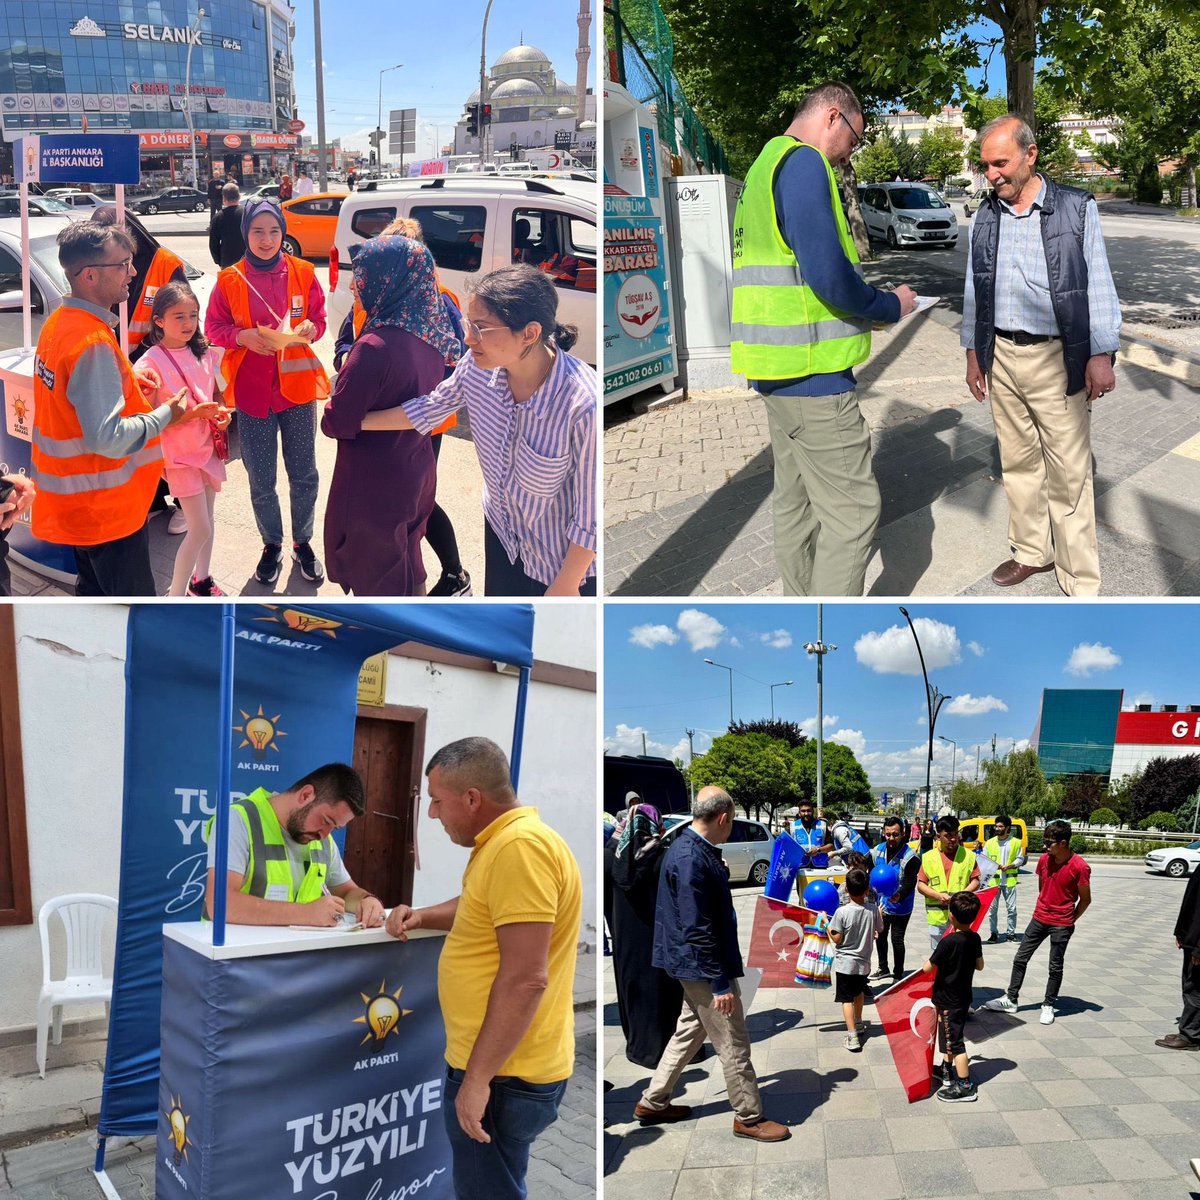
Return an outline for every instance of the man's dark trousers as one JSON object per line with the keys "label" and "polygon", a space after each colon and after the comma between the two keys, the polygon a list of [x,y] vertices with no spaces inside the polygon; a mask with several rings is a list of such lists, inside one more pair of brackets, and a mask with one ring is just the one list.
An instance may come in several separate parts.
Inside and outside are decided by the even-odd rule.
{"label": "man's dark trousers", "polygon": [[1036,949],[1046,938],[1050,939],[1050,954],[1046,989],[1043,1004],[1052,1005],[1057,999],[1062,979],[1066,947],[1074,931],[1074,926],[1059,926],[1047,924],[1032,918],[1024,933],[1021,946],[1014,959],[1007,995],[1015,1004],[1022,985],[1028,963]]}
{"label": "man's dark trousers", "polygon": [[1178,1023],[1180,1035],[1195,1043],[1200,1043],[1200,964],[1192,963],[1192,951],[1185,949],[1183,953],[1182,987],[1183,1011]]}
{"label": "man's dark trousers", "polygon": [[156,596],[157,587],[150,560],[147,530],[144,526],[123,538],[92,546],[74,547],[78,574],[76,595],[113,597],[128,596]]}

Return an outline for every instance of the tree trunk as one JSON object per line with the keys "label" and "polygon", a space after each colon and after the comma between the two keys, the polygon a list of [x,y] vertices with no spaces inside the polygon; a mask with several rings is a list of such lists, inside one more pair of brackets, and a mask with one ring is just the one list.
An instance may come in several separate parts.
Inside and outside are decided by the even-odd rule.
{"label": "tree trunk", "polygon": [[838,168],[838,175],[845,213],[850,231],[861,261],[866,262],[872,259],[867,230],[861,211],[857,195],[857,176],[852,163],[847,166]]}
{"label": "tree trunk", "polygon": [[1037,26],[1039,0],[1016,0],[1006,24],[1001,22],[1004,39],[1004,54],[1009,112],[1021,117],[1034,129],[1034,86]]}

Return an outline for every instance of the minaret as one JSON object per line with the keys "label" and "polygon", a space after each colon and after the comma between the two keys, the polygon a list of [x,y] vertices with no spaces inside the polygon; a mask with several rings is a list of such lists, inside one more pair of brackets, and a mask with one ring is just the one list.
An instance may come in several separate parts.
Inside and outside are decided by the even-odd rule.
{"label": "minaret", "polygon": [[577,102],[577,121],[584,121],[586,113],[586,93],[588,85],[588,67],[591,54],[589,40],[591,20],[590,0],[580,0],[580,7],[577,21],[579,29],[579,40],[576,52],[577,66],[576,98]]}

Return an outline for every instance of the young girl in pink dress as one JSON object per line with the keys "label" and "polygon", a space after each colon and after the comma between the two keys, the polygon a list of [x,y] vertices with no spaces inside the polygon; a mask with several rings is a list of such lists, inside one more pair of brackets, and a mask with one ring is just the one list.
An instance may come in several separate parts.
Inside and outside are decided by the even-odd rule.
{"label": "young girl in pink dress", "polygon": [[[225,478],[224,464],[217,451],[213,433],[225,431],[232,415],[224,408],[214,421],[187,421],[165,429],[160,436],[166,479],[172,496],[179,500],[187,520],[187,532],[177,553],[169,596],[224,596],[211,576],[215,497]],[[199,303],[187,283],[170,282],[159,288],[153,302],[151,328],[146,340],[151,347],[140,361],[152,364],[162,381],[161,390],[168,397],[184,386],[189,389],[189,407],[221,397],[216,382],[220,354],[210,346],[200,327]]]}

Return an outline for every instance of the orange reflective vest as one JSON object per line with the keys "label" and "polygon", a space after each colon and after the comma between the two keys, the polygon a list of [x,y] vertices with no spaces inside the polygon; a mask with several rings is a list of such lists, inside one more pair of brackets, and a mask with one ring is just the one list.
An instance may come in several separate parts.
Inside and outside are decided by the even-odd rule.
{"label": "orange reflective vest", "polygon": [[115,459],[87,451],[77,413],[66,396],[73,368],[84,353],[99,345],[110,348],[122,376],[123,418],[152,411],[137,385],[128,358],[122,353],[110,326],[95,314],[63,304],[46,321],[39,336],[34,367],[34,407],[32,461],[38,492],[31,512],[32,534],[45,541],[62,545],[92,546],[114,541],[134,533],[143,526],[162,471],[163,461],[157,435],[131,456]]}
{"label": "orange reflective vest", "polygon": [[[328,398],[330,391],[328,376],[310,345],[293,345],[277,353],[281,392],[286,400],[297,405]],[[237,324],[246,329],[256,328],[250,312],[248,283],[243,275],[243,261],[219,272],[217,283]],[[307,261],[287,255],[285,259],[288,273],[288,295],[291,299],[290,318],[293,326],[307,319],[310,290],[315,279],[315,269]],[[238,370],[249,351],[240,345],[224,350],[221,366],[226,406],[236,406],[236,378]]]}
{"label": "orange reflective vest", "polygon": [[138,346],[150,330],[153,303],[159,288],[166,284],[176,272],[184,267],[183,261],[170,251],[160,247],[152,259],[140,296],[129,317],[128,340],[131,351]]}

